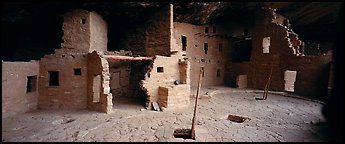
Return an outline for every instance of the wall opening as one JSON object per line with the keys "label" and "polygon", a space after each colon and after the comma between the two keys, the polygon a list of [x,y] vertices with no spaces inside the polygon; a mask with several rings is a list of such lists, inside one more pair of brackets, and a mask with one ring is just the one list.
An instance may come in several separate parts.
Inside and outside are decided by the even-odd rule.
{"label": "wall opening", "polygon": [[233,43],[231,47],[233,48],[231,53],[230,51],[230,55],[231,62],[237,63],[238,62],[250,61],[251,54],[252,48],[252,42],[253,41],[249,40],[241,39],[243,40],[238,40],[234,42]]}
{"label": "wall opening", "polygon": [[101,85],[101,75],[95,75],[93,79],[93,103],[97,103],[100,102]]}
{"label": "wall opening", "polygon": [[74,75],[82,76],[80,75],[82,75],[81,68],[75,68],[74,71]]}
{"label": "wall opening", "polygon": [[27,92],[32,92],[36,91],[37,85],[37,76],[36,75],[34,76],[27,76]]}
{"label": "wall opening", "polygon": [[263,48],[263,53],[269,53],[270,41],[270,37],[264,37],[263,40],[262,44]]}
{"label": "wall opening", "polygon": [[[120,88],[120,72],[115,72],[111,73],[111,78],[110,76],[111,80],[110,83],[111,89],[115,89]],[[114,97],[117,95],[113,94],[113,98]]]}
{"label": "wall opening", "polygon": [[157,67],[157,72],[159,73],[163,73],[164,72],[164,68],[162,67]]}
{"label": "wall opening", "polygon": [[204,67],[201,67],[202,71],[202,77],[206,76],[205,75],[205,72]]}
{"label": "wall opening", "polygon": [[187,75],[188,63],[186,61],[182,61],[180,62],[179,63],[179,67],[180,79],[180,83],[182,84],[186,84],[187,82]]}
{"label": "wall opening", "polygon": [[204,43],[204,50],[205,54],[207,54],[208,48],[208,43]]}
{"label": "wall opening", "polygon": [[219,69],[217,69],[217,77],[220,77],[221,75],[221,70]]}
{"label": "wall opening", "polygon": [[292,92],[294,92],[294,84],[296,80],[297,72],[298,71],[294,71],[286,70],[284,74],[285,86],[285,91]]}
{"label": "wall opening", "polygon": [[57,71],[48,71],[49,75],[49,86],[59,86],[59,72]]}
{"label": "wall opening", "polygon": [[213,26],[213,33],[216,33],[216,28],[217,27]]}
{"label": "wall opening", "polygon": [[205,33],[208,33],[208,27],[205,27]]}
{"label": "wall opening", "polygon": [[185,51],[186,51],[187,43],[187,37],[182,35],[181,36],[182,46],[182,50]]}
{"label": "wall opening", "polygon": [[218,48],[219,52],[221,52],[223,48],[223,47],[222,43],[219,43],[219,47]]}
{"label": "wall opening", "polygon": [[82,18],[84,19],[81,19],[81,23],[84,24],[86,23],[86,19]]}
{"label": "wall opening", "polygon": [[246,36],[246,38],[249,34],[248,29],[245,28],[244,31],[244,36]]}

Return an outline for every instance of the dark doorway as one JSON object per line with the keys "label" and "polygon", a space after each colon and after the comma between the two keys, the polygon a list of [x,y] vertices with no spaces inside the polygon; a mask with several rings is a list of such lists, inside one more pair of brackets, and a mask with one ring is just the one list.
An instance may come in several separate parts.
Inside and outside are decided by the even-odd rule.
{"label": "dark doorway", "polygon": [[59,72],[57,71],[48,71],[49,75],[49,86],[59,86]]}
{"label": "dark doorway", "polygon": [[187,43],[187,37],[185,36],[181,36],[182,44],[182,50],[185,51],[186,51]]}

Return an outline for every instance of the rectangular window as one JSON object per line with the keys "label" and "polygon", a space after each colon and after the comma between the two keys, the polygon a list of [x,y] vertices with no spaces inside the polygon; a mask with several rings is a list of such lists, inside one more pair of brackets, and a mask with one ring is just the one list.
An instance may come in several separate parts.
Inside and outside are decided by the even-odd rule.
{"label": "rectangular window", "polygon": [[59,86],[59,72],[57,71],[48,71],[49,75],[49,86]]}
{"label": "rectangular window", "polygon": [[208,43],[204,43],[204,48],[205,54],[207,54],[208,48]]}
{"label": "rectangular window", "polygon": [[86,19],[82,18],[84,19],[81,19],[81,23],[84,24],[86,23]]}
{"label": "rectangular window", "polygon": [[80,77],[81,73],[81,68],[75,68],[74,71],[74,75],[79,75]]}
{"label": "rectangular window", "polygon": [[162,67],[157,67],[157,72],[159,73],[163,73],[164,72],[164,68]]}
{"label": "rectangular window", "polygon": [[205,27],[205,33],[208,33],[208,27]]}
{"label": "rectangular window", "polygon": [[217,27],[213,26],[213,33],[216,33],[216,28]]}
{"label": "rectangular window", "polygon": [[262,44],[263,48],[263,53],[269,53],[270,41],[270,37],[264,37],[263,40]]}
{"label": "rectangular window", "polygon": [[185,51],[186,51],[187,44],[187,40],[186,36],[181,36],[182,44],[182,50]]}
{"label": "rectangular window", "polygon": [[27,92],[32,92],[36,91],[37,83],[37,76],[27,76]]}
{"label": "rectangular window", "polygon": [[221,53],[222,49],[222,43],[219,43],[219,50]]}

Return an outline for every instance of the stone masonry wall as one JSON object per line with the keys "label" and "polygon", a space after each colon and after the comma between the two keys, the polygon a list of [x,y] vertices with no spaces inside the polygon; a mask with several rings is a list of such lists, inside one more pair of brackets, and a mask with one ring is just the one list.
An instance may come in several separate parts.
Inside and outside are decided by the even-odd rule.
{"label": "stone masonry wall", "polygon": [[[186,55],[190,62],[190,70],[191,74],[190,77],[191,85],[192,89],[196,89],[198,82],[198,78],[201,67],[205,68],[204,69],[204,75],[203,79],[202,86],[208,86],[223,85],[224,83],[226,56],[228,48],[228,41],[220,31],[223,28],[217,25],[215,34],[212,29],[213,27],[209,25],[205,26],[198,26],[184,23],[174,22],[174,37],[176,40],[176,42],[182,50],[182,40],[181,36],[185,36],[187,40],[186,43]],[[205,52],[204,43],[208,44],[207,55]],[[209,32],[205,34],[205,27],[209,27]],[[221,45],[221,48],[218,47]]]}
{"label": "stone masonry wall", "polygon": [[[331,55],[319,56],[305,56],[299,51],[302,43],[298,38],[298,35],[293,32],[289,27],[288,20],[278,19],[280,20],[275,20],[276,16],[274,9],[262,9],[256,13],[255,26],[254,24],[252,39],[252,46],[253,48],[251,54],[250,62],[239,63],[233,64],[228,62],[227,69],[227,73],[230,74],[226,79],[228,83],[232,81],[228,79],[233,78],[233,75],[242,74],[247,74],[249,88],[250,87],[263,90],[266,84],[272,67],[272,74],[270,88],[269,90],[276,91],[284,91],[285,82],[284,77],[284,72],[287,70],[297,71],[297,76],[294,85],[294,92],[301,95],[317,98],[321,95],[327,95],[327,84],[329,73],[329,63],[331,60]],[[265,53],[264,47],[267,43],[269,47],[268,53]],[[270,40],[265,42],[264,39],[268,37]]]}
{"label": "stone masonry wall", "polygon": [[65,14],[63,18],[63,28],[62,26],[63,31],[63,35],[62,40],[63,38],[63,43],[61,43],[61,47],[67,48],[71,48],[81,50],[85,52],[89,52],[90,48],[91,41],[90,40],[91,34],[90,27],[91,21],[90,12],[83,10],[78,9],[71,12]]}
{"label": "stone masonry wall", "polygon": [[[2,116],[3,118],[23,113],[37,108],[37,101],[39,93],[38,88],[39,68],[39,61],[21,62],[4,62],[3,60],[2,65]],[[32,84],[33,88],[31,92],[27,92],[28,76],[36,76]]]}
{"label": "stone masonry wall", "polygon": [[93,50],[103,53],[101,52],[107,51],[107,23],[103,20],[101,16],[95,12],[90,12],[90,48],[89,52],[95,51]]}
{"label": "stone masonry wall", "polygon": [[[112,112],[113,105],[112,100],[112,95],[110,92],[110,80],[109,65],[108,61],[104,58],[102,56],[99,52],[93,52],[88,54],[87,65],[87,69],[88,73],[87,78],[87,105],[88,109],[94,110],[96,111],[108,113]],[[100,80],[95,80],[96,76],[100,78]],[[94,89],[96,88],[97,90]]]}
{"label": "stone masonry wall", "polygon": [[158,92],[159,86],[169,86],[174,85],[174,81],[176,80],[180,80],[179,65],[178,55],[173,55],[172,57],[158,56],[156,56],[155,61],[154,59],[152,70],[145,76],[145,80],[142,81],[142,85],[146,88],[148,96],[148,99],[149,103],[152,102],[157,102],[159,97]]}
{"label": "stone masonry wall", "polygon": [[125,50],[132,51],[133,55],[152,56],[156,55],[169,56],[170,54],[171,28],[170,28],[172,20],[171,18],[172,12],[172,5],[167,5],[169,6],[164,7],[159,11],[152,16],[146,23],[140,25],[135,29],[127,34],[126,39],[122,45]]}
{"label": "stone masonry wall", "polygon": [[[40,65],[39,90],[38,107],[44,109],[82,109],[86,108],[87,96],[87,57],[84,52],[77,49],[72,49],[62,48],[60,49],[56,49],[54,54],[49,55],[45,55],[40,61]],[[48,71],[58,71],[58,78],[59,86],[49,86],[50,77]],[[80,75],[75,75],[74,69],[80,69],[81,73]]]}
{"label": "stone masonry wall", "polygon": [[182,108],[188,106],[190,103],[190,90],[189,85],[183,84],[181,85],[171,86],[163,87],[159,87],[158,92],[159,97],[158,102],[163,111],[167,109],[171,109]]}

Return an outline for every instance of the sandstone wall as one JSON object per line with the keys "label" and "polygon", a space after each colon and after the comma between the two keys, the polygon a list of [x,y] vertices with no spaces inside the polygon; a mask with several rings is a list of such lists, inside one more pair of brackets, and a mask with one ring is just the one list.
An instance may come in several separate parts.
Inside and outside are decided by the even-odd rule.
{"label": "sandstone wall", "polygon": [[[197,89],[198,77],[201,67],[203,67],[204,71],[204,75],[203,79],[202,86],[224,85],[224,74],[225,70],[226,56],[228,48],[228,41],[221,32],[222,31],[222,27],[215,25],[198,26],[184,23],[174,22],[174,39],[176,39],[176,42],[182,51],[182,37],[180,36],[185,36],[187,40],[185,54],[190,62],[190,76],[191,86],[193,89]],[[209,27],[208,33],[205,33],[205,27]],[[213,26],[217,27],[216,28],[216,32],[213,31]],[[208,48],[204,48],[206,44]]]}
{"label": "sandstone wall", "polygon": [[[82,109],[86,108],[87,104],[87,55],[85,55],[83,51],[76,49],[72,49],[63,48],[59,49],[56,49],[54,54],[49,55],[45,55],[40,61],[40,65],[39,90],[40,95],[38,101],[38,107],[44,109]],[[49,71],[58,71],[58,86],[50,86],[49,82],[50,80]],[[75,75],[74,69],[80,69],[81,73],[80,75]]]}
{"label": "sandstone wall", "polygon": [[89,11],[83,10],[78,10],[80,9],[64,14],[63,21],[63,28],[62,26],[63,31],[63,35],[62,40],[63,38],[63,43],[61,43],[61,47],[67,48],[71,48],[81,50],[85,52],[88,52],[90,48],[90,43],[91,43],[90,39],[91,35],[90,26],[91,22],[89,21],[91,20]]}
{"label": "sandstone wall", "polygon": [[156,13],[150,17],[146,23],[139,25],[132,31],[128,32],[122,47],[126,50],[132,51],[133,55],[152,56],[156,55],[169,56],[170,54],[171,30],[171,26],[172,20],[171,16],[173,11],[172,10],[172,5],[167,5],[169,6],[164,7]]}
{"label": "sandstone wall", "polygon": [[101,16],[95,12],[90,12],[90,48],[89,52],[96,51],[102,52],[107,51],[107,24],[102,18],[102,16]]}
{"label": "sandstone wall", "polygon": [[[33,110],[37,108],[37,101],[39,94],[38,89],[39,67],[39,61],[21,62],[4,62],[3,60],[2,65],[2,116],[3,118],[27,112],[28,111]],[[34,76],[32,80],[31,84],[29,83],[32,87],[31,91],[27,92],[28,80],[28,76]]]}
{"label": "sandstone wall", "polygon": [[107,60],[101,56],[101,54],[97,52],[93,52],[88,54],[87,65],[87,69],[88,75],[86,76],[87,80],[87,95],[85,95],[85,98],[87,98],[87,108],[92,110],[96,110],[96,111],[109,113],[112,112],[113,105],[112,100],[112,95],[110,92],[110,81],[109,64]]}

